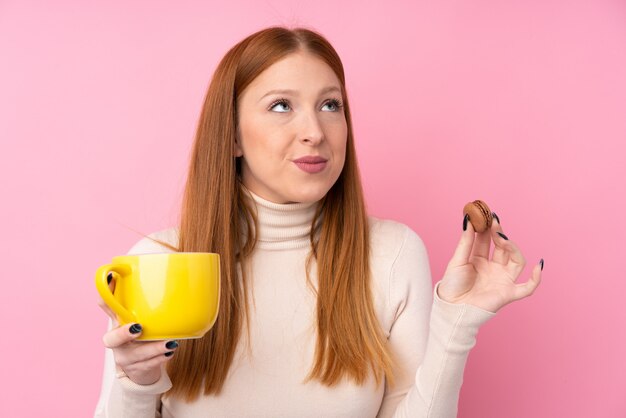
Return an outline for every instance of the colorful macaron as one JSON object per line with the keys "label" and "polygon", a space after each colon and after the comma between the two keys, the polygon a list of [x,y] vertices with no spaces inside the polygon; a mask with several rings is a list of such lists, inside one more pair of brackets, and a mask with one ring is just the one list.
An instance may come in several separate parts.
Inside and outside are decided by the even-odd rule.
{"label": "colorful macaron", "polygon": [[466,204],[463,209],[464,216],[467,215],[475,231],[479,233],[485,231],[491,227],[493,220],[493,216],[491,211],[485,202],[480,200],[476,200]]}

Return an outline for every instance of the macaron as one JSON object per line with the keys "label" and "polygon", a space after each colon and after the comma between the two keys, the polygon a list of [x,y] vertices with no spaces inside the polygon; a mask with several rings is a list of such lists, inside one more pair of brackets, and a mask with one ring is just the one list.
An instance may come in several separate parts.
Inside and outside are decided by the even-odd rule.
{"label": "macaron", "polygon": [[493,216],[491,211],[485,202],[480,200],[476,200],[466,204],[463,209],[464,216],[467,214],[472,225],[475,231],[479,233],[485,231],[491,227],[493,220]]}

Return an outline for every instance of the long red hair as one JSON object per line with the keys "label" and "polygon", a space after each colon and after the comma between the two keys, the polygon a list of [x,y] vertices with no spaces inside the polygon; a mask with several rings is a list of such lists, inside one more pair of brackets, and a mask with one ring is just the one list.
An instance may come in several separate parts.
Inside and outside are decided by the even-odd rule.
{"label": "long red hair", "polygon": [[[331,387],[346,377],[362,385],[371,371],[378,385],[384,377],[392,383],[392,357],[374,309],[369,262],[369,228],[355,151],[353,133],[343,67],[340,58],[329,42],[317,32],[304,28],[270,27],[250,35],[229,50],[219,64],[208,88],[198,125],[183,199],[178,244],[173,250],[188,252],[215,252],[221,255],[222,284],[218,319],[213,328],[201,339],[180,341],[180,346],[166,368],[174,386],[165,396],[176,396],[192,401],[203,391],[205,395],[219,394],[228,374],[248,313],[247,283],[245,265],[256,244],[256,216],[240,180],[238,163],[233,155],[237,128],[237,100],[248,85],[263,71],[289,54],[304,50],[323,60],[335,73],[341,84],[347,129],[346,159],[340,177],[319,204],[311,229],[311,252],[307,262],[307,273],[313,262],[317,262],[317,339],[314,361],[306,380],[315,379]],[[314,226],[321,216],[320,234],[315,235]]]}

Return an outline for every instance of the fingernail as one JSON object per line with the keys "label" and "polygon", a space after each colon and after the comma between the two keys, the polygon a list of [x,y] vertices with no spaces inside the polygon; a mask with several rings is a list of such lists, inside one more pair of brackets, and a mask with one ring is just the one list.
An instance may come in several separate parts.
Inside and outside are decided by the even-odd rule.
{"label": "fingernail", "polygon": [[508,237],[502,233],[501,232],[497,232],[497,234],[505,240],[508,240]]}
{"label": "fingernail", "polygon": [[129,328],[129,330],[132,334],[136,334],[142,331],[142,328],[140,324],[136,323]]}
{"label": "fingernail", "polygon": [[544,266],[544,261],[543,257],[540,261],[541,271],[543,270]]}
{"label": "fingernail", "polygon": [[463,231],[466,231],[467,227],[467,225],[469,218],[469,214],[465,214],[463,221]]}
{"label": "fingernail", "polygon": [[166,348],[172,350],[178,347],[179,345],[177,341],[170,341],[166,343]]}
{"label": "fingernail", "polygon": [[496,213],[494,212],[492,212],[493,219],[494,217],[498,223],[499,224],[501,224],[500,220]]}
{"label": "fingernail", "polygon": [[174,353],[173,351],[170,351],[163,354],[167,357],[168,357],[172,356]]}
{"label": "fingernail", "polygon": [[107,281],[109,285],[110,284],[112,280],[113,276],[112,277],[112,272],[109,272],[107,277]]}

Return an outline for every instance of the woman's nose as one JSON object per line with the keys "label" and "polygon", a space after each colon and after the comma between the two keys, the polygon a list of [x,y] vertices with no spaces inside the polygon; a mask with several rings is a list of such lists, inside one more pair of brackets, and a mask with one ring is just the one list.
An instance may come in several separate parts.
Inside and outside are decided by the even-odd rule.
{"label": "woman's nose", "polygon": [[303,117],[300,134],[300,141],[312,145],[316,145],[320,143],[324,140],[324,134],[322,126],[317,116],[311,112],[307,112]]}

